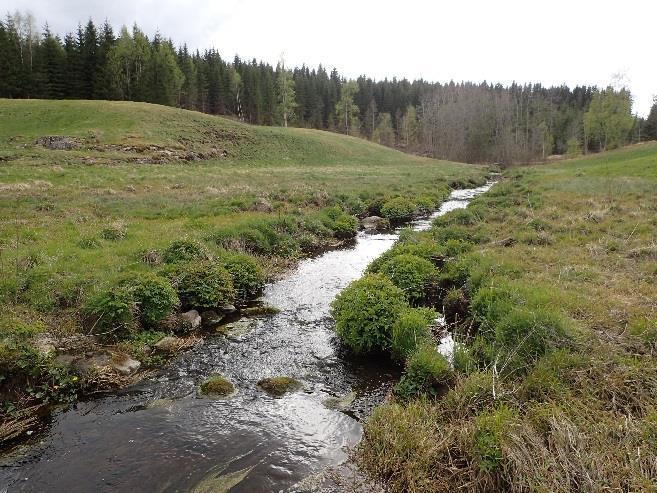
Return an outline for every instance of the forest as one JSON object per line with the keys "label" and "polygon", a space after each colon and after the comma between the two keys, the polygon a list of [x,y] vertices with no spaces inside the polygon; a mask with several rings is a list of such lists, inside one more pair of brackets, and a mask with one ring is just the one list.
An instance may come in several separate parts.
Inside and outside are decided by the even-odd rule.
{"label": "forest", "polygon": [[0,97],[15,98],[123,100],[155,103],[232,117],[252,124],[294,126],[328,130],[365,138],[381,144],[432,157],[477,163],[507,163],[543,160],[554,154],[576,155],[616,148],[629,143],[657,139],[657,102],[646,119],[632,114],[631,93],[622,87],[563,86],[545,87],[540,84],[499,84],[450,81],[445,83],[400,79],[375,80],[363,75],[354,80],[344,77],[335,69],[302,67],[288,68],[282,59],[275,67],[258,60],[226,59],[214,48],[193,52],[158,33],[150,38],[135,24],[131,30],[124,26],[117,32],[107,20],[100,27],[90,20],[62,38],[50,30],[47,23],[39,31],[34,16],[17,12],[0,21]]}

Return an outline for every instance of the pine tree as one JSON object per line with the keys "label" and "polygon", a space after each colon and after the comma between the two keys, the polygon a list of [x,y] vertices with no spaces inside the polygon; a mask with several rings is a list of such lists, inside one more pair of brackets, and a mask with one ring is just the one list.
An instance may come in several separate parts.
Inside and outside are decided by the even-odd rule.
{"label": "pine tree", "polygon": [[644,133],[642,136],[642,140],[657,140],[657,97],[655,97],[653,101],[654,101],[648,116],[645,122],[644,129]]}

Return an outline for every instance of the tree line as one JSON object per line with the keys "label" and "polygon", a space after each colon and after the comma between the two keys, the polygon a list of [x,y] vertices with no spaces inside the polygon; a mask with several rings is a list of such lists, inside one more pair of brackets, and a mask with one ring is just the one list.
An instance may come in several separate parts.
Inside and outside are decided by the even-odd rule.
{"label": "tree line", "polygon": [[97,99],[143,101],[234,117],[253,124],[295,126],[330,130],[370,139],[382,144],[440,158],[473,162],[511,162],[544,159],[553,154],[575,154],[608,149],[643,140],[657,139],[657,101],[646,120],[631,114],[631,94],[623,88],[569,87],[544,87],[539,84],[440,83],[392,78],[377,81],[363,75],[351,81],[334,69],[302,67],[288,69],[282,60],[275,66],[256,60],[224,59],[216,49],[190,51],[185,44],[177,47],[172,40],[157,33],[150,38],[135,24],[131,30],[123,26],[117,34],[107,21],[98,27],[90,20],[62,38],[45,26],[38,31],[33,15],[17,13],[0,22],[0,98]]}

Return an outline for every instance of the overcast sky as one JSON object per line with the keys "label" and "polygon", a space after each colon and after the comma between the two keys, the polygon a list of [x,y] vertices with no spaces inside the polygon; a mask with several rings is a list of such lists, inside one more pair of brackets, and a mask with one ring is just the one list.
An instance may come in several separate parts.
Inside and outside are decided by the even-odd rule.
{"label": "overcast sky", "polygon": [[243,58],[255,58],[275,64],[283,52],[288,66],[303,64],[336,67],[344,76],[353,77],[363,74],[379,79],[392,76],[439,81],[540,82],[546,85],[565,83],[569,85],[583,84],[608,85],[615,73],[622,73],[635,99],[635,111],[646,116],[657,92],[657,0],[451,0],[396,0],[333,0],[327,1],[289,0],[20,0],[10,5],[2,0],[6,10],[32,11],[40,27],[47,20],[54,32],[63,33],[92,18],[100,23],[107,18],[115,28],[136,22],[149,35],[158,30],[178,44],[186,43],[192,48],[216,47],[226,59],[238,54]]}

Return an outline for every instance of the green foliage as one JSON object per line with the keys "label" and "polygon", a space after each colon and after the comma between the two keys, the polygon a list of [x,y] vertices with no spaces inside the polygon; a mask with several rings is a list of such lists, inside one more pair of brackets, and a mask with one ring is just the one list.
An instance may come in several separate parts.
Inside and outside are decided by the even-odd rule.
{"label": "green foliage", "polygon": [[208,260],[210,257],[207,247],[198,241],[184,238],[173,241],[164,251],[162,258],[164,262],[169,263],[182,262],[199,261]]}
{"label": "green foliage", "polygon": [[609,87],[594,93],[588,110],[584,118],[584,126],[587,136],[598,141],[602,151],[615,148],[624,145],[627,141],[634,122],[631,111],[632,107],[631,94],[625,89],[617,91]]}
{"label": "green foliage", "polygon": [[332,304],[332,314],[336,322],[336,332],[345,344],[357,353],[384,351],[390,348],[392,327],[402,310],[408,306],[403,291],[395,286],[387,277],[377,274],[369,274],[353,282],[338,295]]}
{"label": "green foliage", "polygon": [[454,374],[449,362],[437,349],[433,344],[428,343],[419,346],[407,361],[404,375],[400,381],[394,388],[395,396],[401,400],[406,401],[424,395],[430,397],[436,397],[442,389],[454,382]]}
{"label": "green foliage", "polygon": [[173,283],[177,290],[180,299],[184,307],[209,308],[215,308],[225,304],[232,303],[235,299],[236,294],[233,285],[231,274],[221,265],[215,262],[192,262],[194,263],[183,264],[174,275]]}
{"label": "green foliage", "polygon": [[476,417],[475,424],[475,429],[473,439],[473,450],[480,470],[487,473],[490,473],[498,469],[504,459],[503,450],[503,441],[506,435],[511,432],[513,424],[516,422],[517,416],[515,411],[505,406],[500,406],[499,408],[482,413]]}
{"label": "green foliage", "polygon": [[403,361],[421,345],[430,341],[431,337],[430,325],[434,323],[439,314],[431,308],[423,308],[409,308],[402,311],[392,328],[391,345],[391,351],[392,355],[395,359]]}
{"label": "green foliage", "polygon": [[120,336],[134,329],[137,323],[138,307],[130,287],[117,285],[106,289],[100,290],[90,297],[85,306],[85,311],[94,332],[105,335]]}
{"label": "green foliage", "polygon": [[411,218],[416,210],[416,205],[408,199],[403,197],[396,197],[385,202],[381,208],[381,215],[386,218],[392,221],[405,221]]}
{"label": "green foliage", "polygon": [[389,277],[396,286],[402,289],[408,298],[411,304],[418,304],[425,300],[429,287],[438,279],[438,271],[434,265],[429,261],[417,256],[408,254],[403,254],[391,258],[380,265],[379,272]]}
{"label": "green foliage", "polygon": [[143,327],[148,328],[152,328],[156,326],[169,315],[180,306],[180,301],[176,292],[169,280],[151,273],[143,273],[127,279],[122,284],[128,289],[132,291],[133,299],[137,304],[139,311],[139,316]]}
{"label": "green foliage", "polygon": [[254,258],[245,254],[233,254],[223,259],[223,264],[225,268],[229,273],[232,279],[232,283],[238,300],[243,302],[258,296],[264,287],[265,279],[265,275],[263,270]]}

